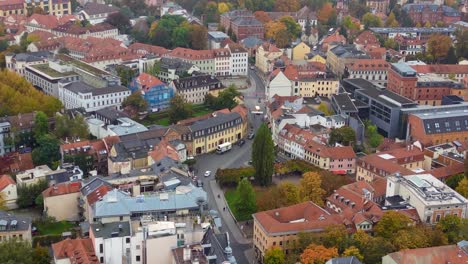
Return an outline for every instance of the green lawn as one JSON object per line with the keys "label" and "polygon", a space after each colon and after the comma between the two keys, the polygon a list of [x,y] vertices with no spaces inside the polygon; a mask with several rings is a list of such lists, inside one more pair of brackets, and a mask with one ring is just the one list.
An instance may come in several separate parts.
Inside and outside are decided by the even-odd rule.
{"label": "green lawn", "polygon": [[60,235],[64,232],[70,231],[73,228],[73,224],[69,222],[65,221],[59,221],[61,222],[43,223],[36,223],[36,226],[40,235]]}
{"label": "green lawn", "polygon": [[[147,117],[146,118],[142,120],[142,124],[146,126],[153,125],[159,125],[168,126],[170,125],[169,121],[168,112],[168,110],[155,113],[149,113]],[[192,117],[196,117],[204,115],[212,112],[212,110],[206,107],[206,106],[202,104],[200,105],[193,105],[193,109],[194,113],[193,113]]]}
{"label": "green lawn", "polygon": [[238,222],[239,221],[244,221],[252,219],[252,215],[248,213],[244,212],[241,212],[237,211],[236,207],[234,206],[235,202],[238,198],[237,194],[236,189],[230,189],[225,192],[225,198],[231,211],[234,215]]}

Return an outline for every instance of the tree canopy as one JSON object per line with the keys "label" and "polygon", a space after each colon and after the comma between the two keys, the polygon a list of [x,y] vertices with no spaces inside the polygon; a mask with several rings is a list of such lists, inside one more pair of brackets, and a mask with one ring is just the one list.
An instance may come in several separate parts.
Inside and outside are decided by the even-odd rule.
{"label": "tree canopy", "polygon": [[256,202],[255,193],[253,189],[252,185],[247,178],[244,178],[244,179],[240,181],[238,186],[236,190],[238,199],[234,204],[238,212],[242,212],[244,214],[252,214],[256,212],[256,207],[257,209]]}
{"label": "tree canopy", "polygon": [[335,143],[339,143],[348,146],[356,141],[356,136],[355,132],[351,127],[347,126],[342,126],[344,127],[333,129],[332,129],[330,134],[329,143],[330,145],[334,145]]}
{"label": "tree canopy", "polygon": [[191,117],[192,113],[193,113],[193,109],[191,104],[186,102],[183,97],[177,94],[171,99],[170,104],[170,106],[168,111],[169,115],[169,119],[170,123],[176,123],[181,120],[187,119],[187,118]]}
{"label": "tree canopy", "polygon": [[57,99],[51,96],[48,96],[37,90],[26,80],[14,72],[7,70],[0,70],[0,116],[15,115],[19,113],[29,113],[35,111],[43,111],[47,116],[51,116],[62,108],[61,102]]}
{"label": "tree canopy", "polygon": [[19,263],[24,264],[47,264],[51,262],[51,258],[47,252],[47,248],[38,246],[36,248],[32,248],[30,243],[26,241],[22,241],[14,239],[10,239],[5,241],[0,242],[0,263],[7,264],[15,264]]}
{"label": "tree canopy", "polygon": [[278,247],[273,247],[269,249],[265,252],[264,260],[263,263],[266,264],[284,264],[285,262],[285,255],[282,249]]}
{"label": "tree canopy", "polygon": [[255,169],[255,178],[258,183],[263,186],[271,185],[273,172],[274,155],[274,146],[270,130],[264,122],[257,131],[257,133],[254,139],[252,150],[252,164]]}

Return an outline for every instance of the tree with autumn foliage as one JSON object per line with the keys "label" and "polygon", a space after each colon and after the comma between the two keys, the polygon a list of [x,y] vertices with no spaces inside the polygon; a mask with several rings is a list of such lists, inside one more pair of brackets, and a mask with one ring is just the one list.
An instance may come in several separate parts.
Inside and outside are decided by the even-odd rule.
{"label": "tree with autumn foliage", "polygon": [[386,27],[390,27],[394,28],[395,27],[399,27],[400,25],[396,19],[395,15],[392,11],[387,18],[386,22],[385,20],[385,25]]}
{"label": "tree with autumn foliage", "polygon": [[190,26],[189,35],[191,48],[194,49],[201,50],[206,49],[208,35],[208,31],[206,27],[195,24],[194,24]]}
{"label": "tree with autumn foliage", "polygon": [[374,229],[376,235],[382,237],[386,239],[392,239],[398,231],[406,229],[410,226],[411,222],[409,217],[400,213],[396,211],[386,211],[383,215],[379,222],[377,224]]}
{"label": "tree with autumn foliage", "polygon": [[261,22],[263,24],[265,24],[271,21],[272,20],[269,16],[267,12],[263,11],[257,11],[253,13],[253,14],[257,20]]}
{"label": "tree with autumn foliage", "polygon": [[360,253],[359,249],[354,246],[350,246],[349,248],[345,249],[344,253],[343,251],[343,256],[352,256],[356,257],[359,261],[363,261],[364,256]]}
{"label": "tree with autumn foliage", "polygon": [[327,248],[322,245],[310,244],[303,252],[300,257],[301,261],[302,264],[323,264],[327,261],[333,258],[338,256],[338,251],[337,249],[333,247],[331,248]]}
{"label": "tree with autumn foliage", "polygon": [[321,187],[321,179],[320,175],[316,172],[308,172],[303,174],[303,177],[300,182],[301,198],[302,196],[304,201],[311,201],[320,206],[323,206],[323,202],[322,198],[325,192]]}
{"label": "tree with autumn foliage", "polygon": [[450,37],[445,35],[439,34],[434,34],[428,39],[427,44],[427,52],[432,55],[432,56],[435,60],[439,61],[447,56],[449,50],[452,45],[452,41]]}
{"label": "tree with autumn foliage", "polygon": [[300,8],[300,1],[298,0],[276,0],[274,7],[275,11],[280,12],[295,12],[299,10]]}
{"label": "tree with autumn foliage", "polygon": [[318,21],[322,23],[323,24],[327,24],[329,20],[331,17],[336,16],[336,10],[335,10],[330,2],[326,2],[318,12],[317,17]]}
{"label": "tree with autumn foliage", "polygon": [[282,30],[286,30],[286,25],[285,25],[279,21],[270,21],[265,24],[265,35],[266,39],[274,39],[278,32]]}

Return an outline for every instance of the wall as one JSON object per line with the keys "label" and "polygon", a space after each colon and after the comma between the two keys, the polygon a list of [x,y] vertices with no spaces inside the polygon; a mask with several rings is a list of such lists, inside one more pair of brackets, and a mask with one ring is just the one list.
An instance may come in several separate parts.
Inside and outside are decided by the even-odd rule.
{"label": "wall", "polygon": [[1,191],[2,194],[5,201],[5,206],[9,209],[15,209],[18,207],[16,203],[18,197],[17,194],[17,188],[16,184],[10,184]]}
{"label": "wall", "polygon": [[63,195],[55,196],[48,197],[44,199],[44,210],[48,216],[54,217],[59,221],[65,220],[68,221],[75,221],[79,220],[79,206],[78,208],[79,202],[80,192],[75,192],[77,193],[72,193]]}

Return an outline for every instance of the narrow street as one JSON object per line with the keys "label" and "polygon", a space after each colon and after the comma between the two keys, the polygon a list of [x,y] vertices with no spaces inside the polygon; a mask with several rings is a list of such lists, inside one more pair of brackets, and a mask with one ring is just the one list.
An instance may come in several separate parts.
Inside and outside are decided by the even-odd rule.
{"label": "narrow street", "polygon": [[[251,160],[251,153],[253,140],[245,139],[246,143],[242,146],[234,145],[230,151],[221,155],[215,154],[205,154],[196,158],[195,170],[197,177],[203,181],[204,190],[207,192],[209,204],[208,203],[209,210],[217,210],[222,221],[222,229],[228,232],[230,236],[231,247],[233,248],[234,254],[238,263],[252,263],[253,258],[251,256],[252,249],[251,240],[243,237],[242,233],[231,214],[227,210],[223,212],[223,207],[227,207],[222,191],[219,187],[215,180],[215,173],[218,168],[233,168],[247,165],[249,160]],[[249,70],[249,76],[251,83],[250,88],[241,91],[245,95],[256,95],[254,96],[246,96],[244,103],[249,110],[249,125],[253,126],[255,132],[262,123],[263,115],[252,115],[250,112],[256,105],[260,106],[264,112],[264,86],[260,78],[256,75],[254,71]],[[211,171],[210,177],[204,177],[205,171]],[[257,103],[259,98],[261,98],[261,103]]]}

